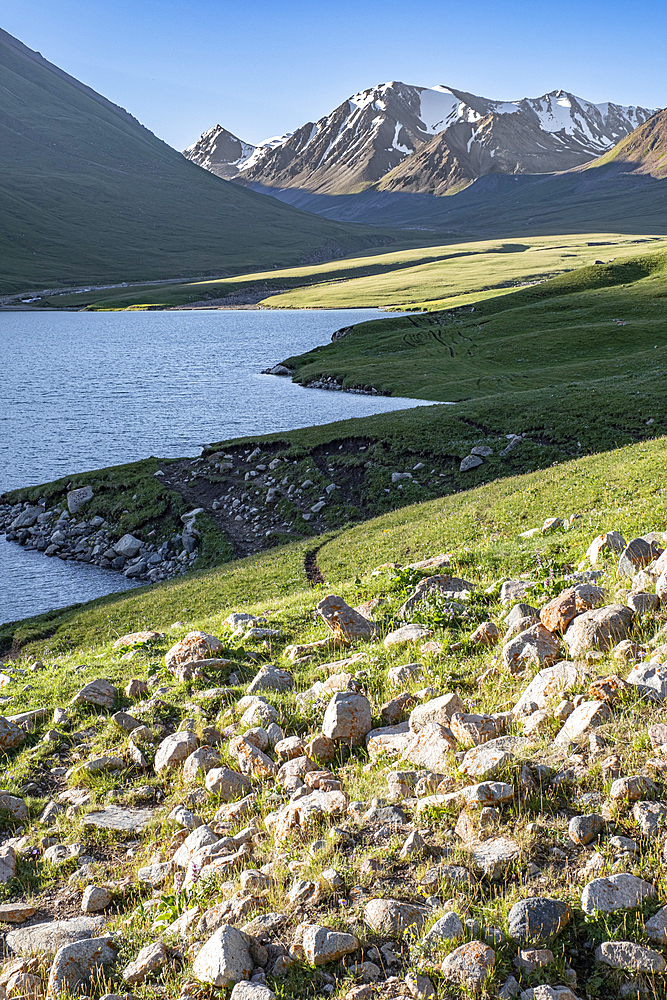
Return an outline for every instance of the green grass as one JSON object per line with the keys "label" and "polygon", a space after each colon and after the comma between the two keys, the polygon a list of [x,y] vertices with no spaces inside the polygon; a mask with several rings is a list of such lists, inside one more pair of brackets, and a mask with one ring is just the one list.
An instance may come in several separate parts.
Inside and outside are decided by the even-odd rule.
{"label": "green grass", "polygon": [[[154,729],[195,716],[197,729],[210,722],[221,729],[239,719],[234,704],[257,668],[247,658],[249,651],[293,670],[297,692],[325,676],[320,664],[341,654],[327,649],[309,663],[295,665],[280,656],[286,643],[323,637],[325,626],[313,616],[314,606],[326,591],[339,593],[352,604],[380,594],[386,598],[377,615],[382,635],[395,625],[395,612],[410,587],[409,573],[373,572],[380,562],[405,563],[443,551],[451,552],[452,572],[475,582],[474,610],[500,624],[505,611],[498,601],[499,580],[524,574],[538,584],[532,599],[539,605],[563,588],[563,578],[580,561],[593,534],[615,527],[628,537],[664,527],[667,515],[665,438],[575,460],[541,472],[499,480],[463,493],[392,512],[357,528],[294,545],[129,594],[115,595],[60,614],[48,636],[30,619],[14,631],[23,648],[13,665],[21,670],[6,688],[14,712],[37,705],[66,705],[77,689],[95,676],[108,677],[122,689],[128,678],[154,675],[164,685],[159,708],[145,722]],[[562,983],[566,966],[577,968],[580,994],[600,998],[617,994],[619,974],[595,965],[582,942],[629,938],[646,944],[642,921],[664,901],[665,868],[659,840],[643,844],[636,860],[621,867],[659,883],[659,897],[639,909],[584,920],[578,899],[583,884],[575,872],[591,855],[568,842],[567,821],[577,811],[576,792],[606,792],[594,760],[581,781],[554,788],[546,780],[539,795],[519,796],[519,758],[497,776],[515,785],[516,799],[498,810],[494,835],[515,837],[522,857],[499,884],[473,878],[463,895],[444,884],[435,889],[442,903],[451,897],[460,913],[506,931],[510,906],[528,894],[564,898],[574,906],[574,919],[551,946],[557,960],[538,977],[521,976],[522,989],[539,982]],[[148,916],[136,907],[148,893],[137,885],[135,870],[154,856],[166,861],[174,828],[164,817],[190,793],[177,772],[147,775],[124,769],[113,775],[70,774],[69,787],[87,788],[92,797],[84,811],[111,803],[139,804],[139,786],[153,785],[162,810],[144,835],[134,858],[126,858],[121,837],[84,828],[80,817],[56,816],[52,831],[62,842],[79,841],[97,858],[95,882],[128,878],[113,891],[123,931],[123,953],[117,971],[90,991],[94,997],[117,987],[121,970],[151,938],[150,924],[157,915],[173,916],[192,902],[164,887],[157,912]],[[282,845],[276,861],[271,837],[256,838],[252,867],[274,860],[272,886],[258,895],[255,912],[285,911],[285,897],[294,877],[319,881],[321,870],[333,865],[343,878],[346,892],[361,884],[369,895],[420,901],[433,891],[419,888],[420,879],[446,848],[446,864],[467,864],[467,850],[451,832],[457,809],[422,813],[417,821],[434,855],[402,862],[400,836],[378,845],[372,829],[347,819],[339,822],[356,838],[355,848],[327,836],[327,820],[309,836],[324,835],[327,847],[312,859],[298,839]],[[27,780],[45,781],[53,764],[75,766],[101,754],[124,754],[128,737],[100,709],[71,705],[58,747],[42,738],[54,725],[47,717],[4,762],[3,786],[18,794]],[[529,678],[507,674],[478,685],[474,680],[494,662],[495,651],[466,647],[471,619],[443,628],[433,608],[422,613],[446,648],[442,655],[422,655],[423,675],[405,687],[413,693],[426,684],[439,692],[455,689],[475,711],[506,711]],[[173,642],[195,627],[220,635],[242,683],[217,704],[201,697],[210,680],[178,685],[164,668],[163,654]],[[646,761],[647,746],[637,735],[662,716],[662,707],[631,693],[615,706],[613,719],[598,731],[622,759],[623,774],[637,773]],[[56,871],[40,861],[38,816],[47,798],[39,793],[28,800],[33,822],[24,831],[36,850],[23,857],[17,878],[3,887],[3,899],[31,899],[37,904],[75,869],[72,861]],[[386,773],[397,765],[384,759],[369,769],[365,750],[339,748],[333,766],[351,801],[387,796]],[[355,667],[355,680],[371,700],[376,726],[382,702],[397,693],[387,682],[387,669],[414,655],[359,641],[351,646],[370,655]],[[260,612],[284,634],[272,647],[232,639],[222,624],[228,613],[242,609]],[[268,696],[286,733],[313,734],[320,726],[322,709],[300,707],[295,692]],[[376,942],[353,905],[342,910],[328,891],[307,917],[330,927],[350,928],[368,948]],[[296,964],[285,980],[268,980],[278,995],[303,998],[322,991],[319,973]],[[118,634],[144,627],[162,630],[167,636],[125,663],[111,647]],[[579,514],[570,530],[523,540],[518,533],[549,516]],[[496,997],[517,953],[515,943],[496,945],[496,969],[487,995]],[[549,733],[537,737],[527,758],[556,772],[568,751],[554,756]],[[318,559],[327,587],[308,587],[303,558],[313,544],[319,545]],[[161,973],[160,985],[173,997],[190,973],[187,953],[181,969]],[[275,785],[258,783],[257,820],[276,808]],[[616,575],[614,558],[602,562],[611,596],[620,598],[628,581]],[[221,900],[221,886],[198,886],[196,899],[203,909]],[[663,613],[643,619],[635,635],[641,641],[653,636],[664,620]],[[630,814],[608,824],[607,834],[638,835]],[[423,968],[439,984],[438,961],[460,942],[446,942]],[[341,967],[327,966],[338,978],[335,997],[342,998],[353,984]],[[369,876],[358,870],[366,855],[381,858],[382,870]],[[209,824],[218,803],[212,798],[197,804],[197,813]],[[453,756],[445,776],[455,788],[464,784]],[[591,669],[602,676],[620,667],[608,656]],[[525,864],[536,862],[542,874],[536,882],[525,879]],[[619,870],[611,851],[602,844],[606,873]],[[568,853],[568,867],[551,853],[554,845]],[[658,797],[666,795],[664,777],[657,774]],[[116,706],[134,710],[121,691]],[[465,643],[462,651],[448,651],[454,640]],[[215,683],[227,682],[229,668],[224,668]],[[223,876],[238,885],[238,870]],[[570,693],[585,693],[587,680]],[[658,980],[654,996],[666,995]],[[44,666],[29,670],[37,657]]]}
{"label": "green grass", "polygon": [[522,285],[537,282],[611,255],[626,254],[640,243],[655,242],[656,249],[667,245],[662,238],[596,232],[572,236],[531,237],[517,241],[499,239],[470,242],[452,241],[444,245],[413,247],[417,234],[406,234],[401,249],[367,251],[322,264],[265,270],[218,279],[57,295],[45,304],[61,308],[115,309],[136,308],[171,308],[194,303],[217,303],[240,293],[253,295],[265,308],[345,308],[378,307],[397,309],[434,309],[459,305],[512,291]]}
{"label": "green grass", "polygon": [[[580,268],[539,285],[452,311],[360,324],[345,338],[285,362],[296,369],[296,380],[305,384],[323,375],[336,377],[346,386],[372,386],[391,394],[452,401],[487,398],[506,399],[508,394],[521,393],[544,411],[551,393],[570,386],[568,395],[579,397],[595,390],[604,392],[603,410],[618,391],[626,392],[633,381],[662,375],[667,337],[663,300],[667,292],[667,256],[664,251]],[[526,408],[531,415],[535,405]]]}
{"label": "green grass", "polygon": [[325,259],[387,242],[390,238],[377,229],[332,222],[297,210],[220,179],[185,159],[125,112],[31,52],[4,33],[0,37],[0,87],[3,95],[0,124],[3,165],[0,188],[3,210],[0,219],[0,293],[90,283],[107,283],[217,274]]}

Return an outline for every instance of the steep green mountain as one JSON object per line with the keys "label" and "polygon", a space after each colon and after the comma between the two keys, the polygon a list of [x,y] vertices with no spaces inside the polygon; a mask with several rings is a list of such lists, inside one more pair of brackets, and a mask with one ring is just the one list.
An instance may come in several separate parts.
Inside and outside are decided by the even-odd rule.
{"label": "steep green mountain", "polygon": [[322,220],[226,182],[190,162],[137,122],[131,115],[59,69],[4,31],[0,31],[0,206],[0,292],[63,285],[200,275],[322,260],[387,241],[384,235]]}
{"label": "steep green mountain", "polygon": [[655,114],[647,121],[622,140],[611,150],[592,163],[587,165],[585,169],[611,164],[623,169],[623,171],[638,174],[647,174],[657,179],[664,179],[667,175],[667,109],[663,109]]}

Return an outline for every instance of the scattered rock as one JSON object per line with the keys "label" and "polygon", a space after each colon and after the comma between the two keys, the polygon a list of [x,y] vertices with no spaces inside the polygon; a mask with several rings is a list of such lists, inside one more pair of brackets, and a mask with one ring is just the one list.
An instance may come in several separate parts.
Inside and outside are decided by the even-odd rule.
{"label": "scattered rock", "polygon": [[596,950],[595,955],[596,960],[614,968],[649,973],[663,973],[667,965],[664,958],[660,953],[630,941],[607,941],[600,944]]}
{"label": "scattered rock", "polygon": [[570,821],[568,827],[568,834],[573,843],[585,846],[589,844],[598,837],[604,827],[604,821],[602,816],[594,814],[573,817]]}
{"label": "scattered rock", "polygon": [[372,638],[378,631],[377,626],[352,608],[340,597],[333,595],[329,595],[318,603],[316,610],[322,618],[334,636],[345,642],[358,638]]}
{"label": "scattered rock", "polygon": [[389,648],[416,642],[432,637],[433,633],[431,629],[419,624],[407,624],[387,634],[384,640],[384,644],[385,648]]}
{"label": "scattered rock", "polygon": [[443,962],[441,970],[445,979],[458,983],[473,991],[482,989],[493,968],[495,961],[495,952],[488,946],[479,941],[472,941],[462,945],[449,954]]}
{"label": "scattered rock", "polygon": [[618,642],[627,638],[633,619],[633,612],[628,608],[619,604],[613,604],[608,606],[585,612],[574,619],[564,634],[564,641],[572,658],[577,660],[590,650],[608,651]]}
{"label": "scattered rock", "polygon": [[321,966],[337,960],[356,951],[359,947],[359,941],[355,936],[315,924],[310,924],[305,927],[303,934],[303,949],[306,959],[311,966]]}
{"label": "scattered rock", "polygon": [[581,702],[568,717],[554,741],[555,745],[562,746],[577,739],[591,730],[605,723],[611,716],[611,711],[606,702],[598,700]]}
{"label": "scattered rock", "polygon": [[161,940],[147,945],[141,949],[137,956],[123,971],[123,979],[131,985],[143,983],[147,975],[157,971],[163,967],[167,960],[167,953],[165,945]]}
{"label": "scattered rock", "polygon": [[82,913],[94,913],[104,909],[110,904],[112,898],[111,893],[108,888],[101,886],[88,885],[84,891],[81,906]]}
{"label": "scattered rock", "polygon": [[340,692],[333,695],[327,707],[322,728],[325,736],[335,741],[342,741],[356,745],[363,743],[365,735],[371,730],[371,705],[363,695],[345,692]]}
{"label": "scattered rock", "polygon": [[510,937],[522,945],[539,942],[550,943],[570,921],[572,917],[571,907],[564,901],[541,897],[530,897],[513,904],[508,916],[508,926]]}
{"label": "scattered rock", "polygon": [[62,946],[97,935],[105,924],[105,917],[82,916],[66,920],[43,922],[11,931],[6,936],[6,944],[15,955],[29,956],[34,954],[45,955],[54,955]]}
{"label": "scattered rock", "polygon": [[85,685],[72,699],[72,703],[83,703],[92,704],[109,709],[113,708],[117,694],[117,688],[109,681],[102,678],[98,678]]}
{"label": "scattered rock", "polygon": [[192,968],[192,974],[198,982],[220,987],[231,983],[249,979],[253,969],[253,963],[249,953],[248,939],[244,933],[227,924],[222,924],[205,943],[197,955]]}
{"label": "scattered rock", "polygon": [[376,934],[391,938],[401,937],[409,927],[421,928],[428,918],[431,912],[428,907],[389,899],[372,899],[364,906],[364,921]]}
{"label": "scattered rock", "polygon": [[655,890],[651,884],[640,878],[629,874],[621,873],[603,878],[594,879],[585,886],[581,898],[582,908],[586,914],[593,915],[596,910],[603,912],[611,912],[636,906],[645,899],[655,895]]}
{"label": "scattered rock", "polygon": [[558,641],[551,632],[541,623],[532,626],[517,635],[503,646],[502,655],[503,663],[511,673],[519,673],[532,664],[541,668],[554,664],[559,658],[560,650]]}
{"label": "scattered rock", "polygon": [[56,997],[62,994],[69,996],[79,994],[81,986],[86,986],[103,965],[113,964],[117,956],[117,946],[110,936],[105,936],[78,940],[60,947],[56,953],[50,971],[48,983],[48,997]]}

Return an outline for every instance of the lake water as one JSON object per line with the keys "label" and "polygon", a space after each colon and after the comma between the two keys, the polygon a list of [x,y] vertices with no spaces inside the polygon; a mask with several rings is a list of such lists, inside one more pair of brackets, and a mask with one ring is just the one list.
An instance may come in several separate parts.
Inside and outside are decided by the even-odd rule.
{"label": "lake water", "polygon": [[[383,316],[378,310],[321,310],[305,311],[223,310],[132,313],[0,313],[0,491],[41,483],[79,472],[133,461],[152,455],[163,457],[196,456],[206,443],[251,434],[268,433],[421,405],[417,400],[302,389],[286,378],[261,375],[260,370],[329,341],[332,333],[341,327]],[[0,624],[129,587],[123,576],[83,564],[74,565],[24,550],[0,536]]]}

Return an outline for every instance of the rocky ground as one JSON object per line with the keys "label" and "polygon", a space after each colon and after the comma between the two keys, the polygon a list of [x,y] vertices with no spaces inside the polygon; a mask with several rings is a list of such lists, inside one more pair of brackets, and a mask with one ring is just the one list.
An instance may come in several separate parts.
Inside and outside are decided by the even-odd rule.
{"label": "rocky ground", "polygon": [[[480,996],[542,1000],[621,996],[665,996],[667,757],[667,633],[663,603],[667,598],[667,535],[652,533],[629,541],[611,530],[592,540],[577,569],[494,582],[455,574],[455,552],[405,566],[383,564],[358,582],[372,597],[354,609],[334,593],[313,601],[313,623],[298,630],[270,606],[249,613],[222,609],[216,635],[176,622],[154,631],[138,620],[136,632],[52,658],[18,657],[3,664],[0,742],[5,756],[0,855],[0,912],[6,952],[0,982],[6,998],[76,995],[210,996],[211,989],[239,1000],[319,996],[343,998]],[[577,519],[552,518],[523,536],[570,532]]]}

